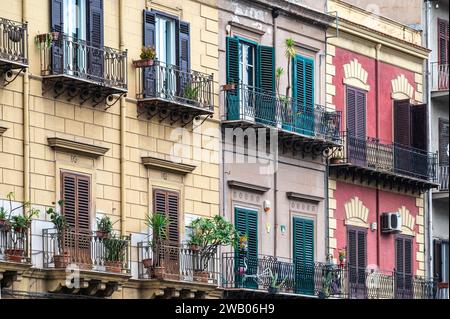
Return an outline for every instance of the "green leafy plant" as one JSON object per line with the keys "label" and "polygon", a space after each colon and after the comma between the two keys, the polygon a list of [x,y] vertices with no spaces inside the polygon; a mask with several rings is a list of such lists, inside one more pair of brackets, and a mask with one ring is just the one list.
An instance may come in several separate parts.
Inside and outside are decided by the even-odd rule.
{"label": "green leafy plant", "polygon": [[111,234],[113,230],[113,226],[117,221],[114,224],[108,216],[104,216],[101,218],[97,218],[97,230],[103,232],[107,234]]}
{"label": "green leafy plant", "polygon": [[141,50],[140,58],[143,60],[147,59],[154,60],[156,57],[156,50],[154,46],[144,46]]}
{"label": "green leafy plant", "polygon": [[[66,230],[70,228],[70,226],[67,222],[65,216],[58,212],[53,208],[52,207],[47,209],[46,213],[49,217],[52,223],[54,224],[55,228],[59,234],[63,233]],[[64,203],[64,201],[63,200],[59,200],[58,204],[62,210]]]}
{"label": "green leafy plant", "polygon": [[200,218],[195,220],[191,223],[192,233],[190,236],[190,240],[194,240],[199,246],[200,262],[198,266],[200,266],[202,271],[206,271],[210,258],[216,253],[218,246],[224,246],[231,245],[236,247],[239,242],[239,234],[230,222],[226,221],[224,217],[218,215],[213,218]]}
{"label": "green leafy plant", "polygon": [[294,47],[295,45],[295,41],[291,38],[289,38],[285,40],[285,55],[287,59],[288,66],[287,69],[288,85],[286,88],[286,97],[290,96],[291,84],[291,63],[294,58],[295,58],[296,52]]}
{"label": "green leafy plant", "polygon": [[151,229],[153,234],[153,238],[149,240],[149,246],[155,249],[156,245],[167,238],[167,228],[170,223],[169,219],[164,215],[160,213],[156,213],[152,214],[147,214],[145,224]]}
{"label": "green leafy plant", "polygon": [[5,208],[4,207],[0,207],[0,220],[6,220],[7,216],[7,212]]}
{"label": "green leafy plant", "polygon": [[12,220],[11,225],[15,231],[19,232],[24,232],[31,226],[31,222],[34,216],[40,215],[39,214],[39,210],[32,208],[31,208],[27,211],[23,213],[25,214],[21,215],[14,216],[10,219]]}
{"label": "green leafy plant", "polygon": [[192,86],[192,84],[187,84],[184,89],[184,97],[189,100],[194,101],[198,101],[199,89],[198,85],[197,87]]}
{"label": "green leafy plant", "polygon": [[112,238],[108,238],[103,241],[103,243],[105,250],[105,261],[116,262],[123,262],[125,259],[125,250],[128,244],[128,241],[114,236]]}
{"label": "green leafy plant", "polygon": [[269,287],[269,291],[275,293],[277,293],[280,288],[284,285],[287,279],[287,277],[286,277],[281,281],[279,281],[278,277],[278,273],[276,273],[271,276],[271,282]]}
{"label": "green leafy plant", "polygon": [[53,42],[53,38],[52,33],[46,33],[44,34],[40,34],[36,35],[35,40],[35,42],[38,48],[40,49],[45,48],[49,48],[52,46]]}

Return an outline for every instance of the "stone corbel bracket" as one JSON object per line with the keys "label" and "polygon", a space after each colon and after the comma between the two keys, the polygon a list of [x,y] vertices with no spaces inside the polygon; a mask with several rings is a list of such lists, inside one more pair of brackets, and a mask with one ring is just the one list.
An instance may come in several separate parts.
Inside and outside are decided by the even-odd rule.
{"label": "stone corbel bracket", "polygon": [[0,262],[0,284],[1,288],[9,288],[14,282],[22,280],[24,272],[28,270],[31,266],[31,264],[27,263],[4,262]]}

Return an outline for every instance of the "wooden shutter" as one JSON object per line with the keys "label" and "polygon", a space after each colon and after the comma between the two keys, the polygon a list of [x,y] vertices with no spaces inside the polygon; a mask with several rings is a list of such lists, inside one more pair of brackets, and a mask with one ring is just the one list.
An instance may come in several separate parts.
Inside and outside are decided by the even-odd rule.
{"label": "wooden shutter", "polygon": [[[97,82],[103,80],[104,58],[104,27],[103,0],[89,0],[88,13],[88,41],[91,46],[94,47],[88,55],[90,64],[88,66],[89,74],[96,78]],[[102,50],[96,50],[95,48],[98,48]]]}
{"label": "wooden shutter", "polygon": [[[239,208],[235,208],[235,226],[240,235],[247,235],[248,241],[248,249],[246,255],[241,255],[238,251],[236,254],[236,262],[235,266],[237,270],[241,267],[247,267],[246,275],[253,275],[257,274],[258,268],[258,212]],[[257,288],[258,284],[253,281],[248,280],[243,284],[247,288]],[[236,282],[239,283],[241,278],[238,275]]]}
{"label": "wooden shutter", "polygon": [[167,236],[168,237],[164,239],[170,244],[175,245],[179,245],[179,194],[175,192],[164,190],[159,189],[155,189],[153,194],[154,210],[155,213],[163,214],[169,219],[169,224],[166,230]]}
{"label": "wooden shutter", "polygon": [[442,282],[443,277],[442,274],[442,242],[439,240],[434,240],[433,250],[434,272],[434,277],[438,279],[439,282]]}
{"label": "wooden shutter", "polygon": [[441,19],[438,19],[438,47],[439,45],[438,52],[439,64],[448,64],[449,62],[449,22]]}
{"label": "wooden shutter", "polygon": [[180,22],[179,25],[179,65],[181,70],[187,72],[190,70],[190,24],[186,22]]}
{"label": "wooden shutter", "polygon": [[411,124],[412,130],[411,137],[412,141],[411,145],[416,148],[423,150],[427,150],[428,148],[427,135],[428,137],[427,104],[417,105],[411,106],[411,119],[412,123]]}
{"label": "wooden shutter", "polygon": [[402,298],[411,298],[413,291],[412,292],[413,267],[413,247],[412,240],[413,239],[401,236],[398,236],[395,241],[396,243],[396,291],[397,297]]}
{"label": "wooden shutter", "polygon": [[347,249],[349,272],[350,292],[353,297],[361,297],[365,296],[365,276],[367,261],[367,235],[366,230],[351,227],[347,231]]}
{"label": "wooden shutter", "polygon": [[411,146],[411,129],[410,125],[411,121],[410,100],[402,100],[394,102],[394,139],[395,143],[400,145],[407,146]]}
{"label": "wooden shutter", "polygon": [[64,29],[63,26],[64,22],[63,17],[64,17],[63,6],[63,0],[51,0],[51,26],[50,28],[52,32],[59,32],[60,34],[58,41],[55,41],[51,47],[51,70],[52,74],[61,74],[63,71],[63,59],[64,53],[63,49],[64,37],[62,33]]}
{"label": "wooden shutter", "polygon": [[66,217],[68,224],[74,229],[78,231],[90,231],[90,218],[91,196],[91,180],[89,176],[79,175],[67,172],[62,172],[62,197],[64,201],[63,213]]}
{"label": "wooden shutter", "polygon": [[236,90],[226,92],[227,110],[227,116],[228,120],[236,120],[240,119],[240,102],[239,93],[240,75],[239,68],[240,70],[239,61],[239,42],[237,38],[227,37],[226,42],[226,52],[227,74],[226,72],[227,80],[227,84],[236,84]]}
{"label": "wooden shutter", "polygon": [[358,231],[357,234],[357,259],[358,279],[358,283],[361,284],[365,284],[365,278],[367,249],[366,236],[366,232],[364,231]]}
{"label": "wooden shutter", "polygon": [[346,113],[346,118],[348,135],[352,137],[356,137],[357,136],[356,113],[356,90],[350,87],[347,87],[346,102],[347,102]]}
{"label": "wooden shutter", "polygon": [[256,120],[265,124],[271,125],[275,125],[275,98],[270,98],[274,95],[275,87],[275,52],[273,47],[263,46],[258,45],[257,48],[256,71],[257,76],[256,80],[257,86],[264,95],[257,95],[256,108]]}
{"label": "wooden shutter", "polygon": [[355,165],[360,165],[364,166],[366,163],[366,92],[352,87],[346,87],[346,118],[348,135],[347,139],[347,156],[350,162]]}
{"label": "wooden shutter", "polygon": [[[152,12],[148,10],[143,10],[143,42],[144,46],[150,46],[155,47],[156,43],[156,15]],[[156,96],[156,74],[155,67],[148,67],[143,69],[143,97],[152,97]]]}
{"label": "wooden shutter", "polygon": [[315,275],[314,266],[314,221],[300,218],[294,218],[293,223],[293,251],[295,270],[296,292],[306,294],[314,294],[314,273]]}
{"label": "wooden shutter", "polygon": [[449,149],[448,150],[449,144],[449,121],[445,119],[440,118],[439,121],[439,161],[440,165],[448,165],[449,163],[449,157],[448,153]]}
{"label": "wooden shutter", "polygon": [[314,135],[315,118],[314,113],[314,60],[298,55],[294,58],[293,69],[293,98],[297,105],[294,109],[295,119],[296,119],[295,124],[299,133],[307,135]]}

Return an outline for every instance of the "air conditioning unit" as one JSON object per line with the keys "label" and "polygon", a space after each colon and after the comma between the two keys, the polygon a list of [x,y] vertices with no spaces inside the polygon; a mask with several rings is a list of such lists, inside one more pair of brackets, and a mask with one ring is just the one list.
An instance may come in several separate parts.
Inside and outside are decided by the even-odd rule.
{"label": "air conditioning unit", "polygon": [[383,233],[400,232],[402,227],[402,222],[400,213],[396,212],[391,212],[387,213],[383,213],[381,217],[381,230]]}

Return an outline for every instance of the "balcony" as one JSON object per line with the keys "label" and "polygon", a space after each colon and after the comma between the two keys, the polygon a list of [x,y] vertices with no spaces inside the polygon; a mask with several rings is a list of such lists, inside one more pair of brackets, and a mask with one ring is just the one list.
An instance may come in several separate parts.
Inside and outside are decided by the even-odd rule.
{"label": "balcony", "polygon": [[165,64],[156,60],[153,65],[136,68],[137,72],[136,88],[138,105],[138,117],[145,115],[148,120],[156,116],[158,117],[160,122],[167,120],[172,125],[179,121],[183,127],[204,115],[204,120],[213,115],[214,111],[213,76],[195,71],[183,71],[177,66]]}
{"label": "balcony", "polygon": [[430,82],[431,92],[431,97],[435,99],[441,99],[448,103],[449,85],[449,64],[442,64],[435,62],[431,64],[431,78]]}
{"label": "balcony", "polygon": [[[12,82],[18,75],[22,71],[28,67],[28,51],[27,53],[28,41],[27,24],[13,21],[4,18],[0,18],[0,77],[5,73],[4,86],[5,86]],[[18,70],[20,71],[14,74],[13,70]]]}
{"label": "balcony", "polygon": [[373,181],[381,182],[381,185],[399,188],[403,187],[407,190],[418,191],[424,191],[429,189],[438,187],[437,180],[437,154],[393,143],[382,143],[379,139],[371,138],[361,139],[346,135],[344,137],[344,146],[339,152],[335,153],[330,165],[331,170],[336,173],[337,177],[344,176],[342,177],[368,181],[369,184]]}
{"label": "balcony", "polygon": [[[95,232],[70,230],[60,233],[55,229],[43,229],[43,266],[48,272],[47,276],[51,281],[48,287],[52,287],[49,292],[78,293],[81,286],[82,288],[81,294],[88,294],[96,296],[105,297],[109,296],[131,277],[130,258],[130,237],[99,237]],[[66,274],[66,268],[72,272],[76,271],[80,271],[80,287],[68,285],[65,280]]]}
{"label": "balcony", "polygon": [[226,113],[227,119],[223,122],[224,126],[245,129],[250,127],[255,128],[269,128],[277,131],[280,142],[285,146],[290,145],[302,145],[301,150],[303,152],[308,150],[315,149],[320,153],[324,150],[341,144],[340,127],[341,116],[340,112],[318,105],[304,105],[296,102],[294,99],[279,95],[273,92],[269,92],[259,89],[242,85],[233,89],[225,91],[225,95]]}
{"label": "balcony", "polygon": [[98,48],[90,45],[88,42],[71,37],[65,34],[60,34],[57,39],[53,40],[50,46],[43,44],[40,45],[40,52],[41,74],[43,78],[43,94],[52,93],[54,98],[56,98],[64,96],[67,101],[73,101],[76,97],[81,105],[89,103],[94,107],[105,101],[107,109],[118,101],[113,95],[124,96],[127,91],[127,52],[107,47]]}
{"label": "balcony", "polygon": [[31,267],[31,258],[29,248],[30,230],[24,231],[26,232],[13,230],[8,224],[0,224],[0,281],[1,287],[9,287],[12,283],[18,279],[25,270]]}
{"label": "balcony", "polygon": [[[437,299],[441,295],[436,281],[394,272],[368,271],[359,272],[355,269],[342,265],[335,265],[328,263],[311,263],[297,262],[287,259],[261,255],[254,259],[246,257],[238,256],[234,253],[224,253],[222,259],[222,286],[226,293],[226,298],[261,298],[268,296],[272,298],[334,298],[357,299]],[[269,287],[275,281],[279,288],[275,291]]]}
{"label": "balcony", "polygon": [[164,243],[158,244],[153,247],[147,242],[140,242],[138,245],[138,271],[139,279],[143,280],[145,287],[156,287],[161,291],[158,297],[167,298],[181,297],[192,298],[203,298],[207,295],[213,295],[218,294],[217,288],[219,277],[219,259],[216,253],[206,254],[202,254],[200,250],[192,248],[185,244],[174,244]]}

